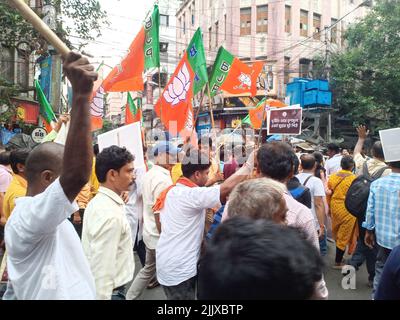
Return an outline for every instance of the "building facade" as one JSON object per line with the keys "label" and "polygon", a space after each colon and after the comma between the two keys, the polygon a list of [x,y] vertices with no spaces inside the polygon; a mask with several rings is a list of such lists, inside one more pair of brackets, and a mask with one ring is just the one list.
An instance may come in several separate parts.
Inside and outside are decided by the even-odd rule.
{"label": "building facade", "polygon": [[[4,44],[0,43],[0,78],[1,86],[7,87],[12,85],[18,88],[18,95],[11,99],[11,103],[16,107],[17,112],[15,116],[0,124],[10,130],[15,129],[15,133],[21,130],[16,123],[17,120],[29,125],[38,125],[39,105],[34,100],[34,90],[33,86],[35,71],[36,58],[32,44],[29,39],[22,38],[10,48]],[[43,4],[42,0],[24,0],[27,4],[38,12],[41,12]],[[9,106],[4,102],[9,99],[4,99],[0,106],[1,115],[9,110]],[[5,90],[2,94],[8,95]]]}
{"label": "building facade", "polygon": [[[257,96],[264,96],[267,86],[268,96],[285,99],[285,85],[294,77],[312,77],[312,62],[318,55],[324,60],[327,54],[341,50],[345,44],[342,37],[349,24],[364,16],[369,11],[365,1],[361,0],[289,0],[285,1],[267,0],[184,0],[176,15],[177,21],[177,56],[181,57],[196,29],[201,26],[208,65],[212,66],[219,48],[223,46],[234,55],[244,61],[265,61],[264,70],[259,81],[259,89]],[[230,94],[224,94],[224,98],[231,98]],[[351,11],[343,20],[340,19]]]}

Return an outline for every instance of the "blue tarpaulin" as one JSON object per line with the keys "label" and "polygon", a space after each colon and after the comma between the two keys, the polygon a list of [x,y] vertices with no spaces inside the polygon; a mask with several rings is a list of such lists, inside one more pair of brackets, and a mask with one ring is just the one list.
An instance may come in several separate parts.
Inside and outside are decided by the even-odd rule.
{"label": "blue tarpaulin", "polygon": [[267,142],[280,141],[284,140],[283,139],[282,135],[273,135],[267,139]]}
{"label": "blue tarpaulin", "polygon": [[7,145],[10,140],[10,139],[16,135],[17,134],[8,130],[4,127],[2,127],[0,131],[1,141],[3,145]]}

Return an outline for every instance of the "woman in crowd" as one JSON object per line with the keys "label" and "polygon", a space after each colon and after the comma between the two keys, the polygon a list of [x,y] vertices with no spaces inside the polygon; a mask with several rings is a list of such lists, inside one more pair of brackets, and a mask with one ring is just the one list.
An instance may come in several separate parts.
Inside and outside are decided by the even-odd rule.
{"label": "woman in crowd", "polygon": [[356,177],[352,172],[354,165],[354,159],[350,156],[344,156],[341,161],[341,166],[342,170],[330,176],[328,182],[328,187],[332,192],[332,196],[330,202],[330,206],[332,222],[332,230],[333,236],[336,242],[336,255],[334,268],[339,269],[344,265],[343,258],[347,245],[348,247],[348,253],[352,254],[355,248],[358,234],[358,229],[355,217],[349,213],[344,204],[345,198],[350,186]]}

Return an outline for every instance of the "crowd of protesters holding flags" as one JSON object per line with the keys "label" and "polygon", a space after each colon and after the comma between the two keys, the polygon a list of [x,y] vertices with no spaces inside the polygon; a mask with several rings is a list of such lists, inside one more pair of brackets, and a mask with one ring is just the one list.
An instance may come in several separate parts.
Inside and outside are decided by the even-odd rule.
{"label": "crowd of protesters holding flags", "polygon": [[[169,141],[159,141],[145,152],[146,170],[135,170],[133,153],[124,148],[112,146],[100,151],[93,147],[90,123],[89,103],[97,75],[87,59],[76,53],[70,53],[64,63],[64,71],[73,87],[73,106],[70,118],[62,117],[52,136],[32,150],[21,149],[0,152],[0,189],[3,257],[1,275],[8,285],[2,299],[94,299],[111,300],[138,299],[147,287],[160,284],[168,300],[224,299],[329,299],[328,289],[324,279],[324,257],[327,253],[328,229],[336,245],[336,257],[331,267],[339,269],[348,264],[358,269],[365,260],[374,299],[400,299],[400,293],[400,196],[400,162],[386,163],[381,142],[374,143],[370,157],[363,147],[369,133],[363,125],[357,128],[359,139],[352,155],[342,154],[335,144],[328,145],[328,160],[324,163],[323,155],[310,149],[297,155],[292,146],[285,142],[220,147],[208,136],[200,138],[197,147],[187,141],[180,149]],[[348,193],[356,187],[357,177],[368,180],[366,207],[358,216],[350,210]],[[62,123],[69,121],[69,130],[64,145],[53,142]],[[135,265],[134,253],[138,255],[141,263]],[[344,260],[346,250],[351,259]]]}

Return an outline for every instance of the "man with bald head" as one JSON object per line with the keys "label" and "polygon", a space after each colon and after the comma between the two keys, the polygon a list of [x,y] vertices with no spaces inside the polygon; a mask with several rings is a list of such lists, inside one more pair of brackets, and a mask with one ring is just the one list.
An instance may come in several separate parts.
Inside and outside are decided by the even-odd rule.
{"label": "man with bald head", "polygon": [[31,152],[26,163],[26,173],[28,185],[27,196],[17,199],[15,208],[5,228],[5,238],[8,255],[7,264],[9,280],[6,296],[22,300],[34,300],[69,299],[78,300],[95,298],[95,284],[78,236],[71,223],[66,219],[79,209],[74,200],[89,179],[92,165],[92,149],[90,103],[94,82],[97,76],[89,62],[79,54],[70,53],[64,63],[64,72],[73,86],[73,98],[70,128],[65,147],[51,142],[40,145]]}

